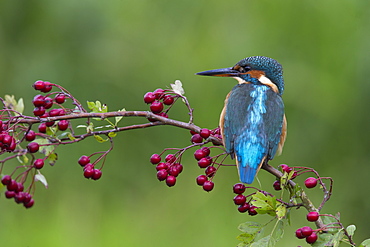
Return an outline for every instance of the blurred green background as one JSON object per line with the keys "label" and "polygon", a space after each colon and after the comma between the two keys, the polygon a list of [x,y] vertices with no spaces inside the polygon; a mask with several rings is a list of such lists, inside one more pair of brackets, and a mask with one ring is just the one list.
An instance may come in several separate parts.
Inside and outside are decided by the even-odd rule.
{"label": "blurred green background", "polygon": [[[26,101],[26,112],[32,113],[31,101],[36,92],[30,87],[36,79],[48,80],[63,85],[82,102],[98,100],[109,105],[110,109],[147,110],[141,96],[159,87],[165,88],[177,78],[182,81],[188,98],[194,109],[195,123],[201,127],[216,128],[225,96],[237,81],[230,79],[195,77],[194,73],[204,70],[231,66],[244,57],[255,55],[271,56],[284,65],[286,87],[284,98],[288,123],[288,137],[283,154],[270,163],[274,165],[285,163],[291,166],[307,166],[315,168],[322,176],[331,176],[335,180],[333,196],[322,212],[333,213],[341,212],[344,225],[356,224],[355,242],[359,244],[364,239],[370,237],[368,223],[370,216],[369,148],[370,38],[370,2],[365,0],[296,1],[292,0],[227,1],[109,0],[52,1],[48,0],[1,0],[0,5],[0,55],[1,95],[12,94]],[[64,246],[237,246],[238,223],[250,220],[267,222],[270,218],[260,216],[254,217],[239,213],[233,203],[232,185],[238,181],[236,168],[222,168],[215,179],[215,190],[208,194],[195,184],[195,177],[202,173],[190,152],[183,158],[184,170],[173,189],[157,181],[154,168],[148,161],[152,153],[157,153],[167,147],[184,147],[188,145],[190,136],[187,130],[163,126],[142,130],[136,130],[118,134],[113,152],[108,156],[101,180],[96,182],[85,179],[77,162],[78,156],[108,149],[107,145],[91,140],[59,148],[59,160],[55,166],[42,169],[50,184],[49,190],[39,184],[35,196],[36,204],[30,211],[0,196],[0,242],[7,246],[53,247]],[[292,225],[287,227],[284,238],[277,246],[306,246],[305,242],[294,237],[295,230],[301,226],[314,224],[306,222],[304,210],[293,211]],[[272,190],[273,177],[262,170],[258,175],[263,189]],[[169,116],[186,121],[186,108],[180,104]],[[309,193],[318,205],[321,194],[317,188]],[[7,163],[4,171],[11,171],[17,164]],[[136,120],[122,120],[126,125]]]}

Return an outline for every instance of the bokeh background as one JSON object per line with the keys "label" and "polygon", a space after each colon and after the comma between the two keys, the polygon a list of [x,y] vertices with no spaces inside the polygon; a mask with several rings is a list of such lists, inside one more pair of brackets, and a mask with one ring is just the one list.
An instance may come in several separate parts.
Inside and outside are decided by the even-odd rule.
{"label": "bokeh background", "polygon": [[[65,1],[35,0],[21,1],[1,0],[0,5],[0,95],[13,94],[26,101],[26,112],[32,113],[31,100],[36,93],[31,86],[36,79],[48,80],[62,85],[73,93],[81,102],[99,100],[109,105],[110,110],[148,110],[141,97],[146,93],[160,87],[164,88],[178,78],[183,82],[186,94],[194,109],[195,124],[209,128],[216,128],[225,96],[235,83],[233,79],[198,77],[193,73],[204,70],[231,66],[244,57],[263,54],[274,58],[284,65],[286,87],[284,98],[288,123],[288,137],[283,154],[270,163],[313,167],[323,176],[331,176],[334,180],[333,196],[322,212],[333,213],[340,212],[344,225],[356,224],[355,242],[359,243],[370,236],[368,225],[370,214],[369,110],[370,76],[370,2],[365,0],[296,1],[292,0],[270,1],[266,0],[222,1],[190,0],[186,1],[115,0],[101,1],[94,0]],[[92,140],[59,148],[59,160],[55,166],[42,169],[50,184],[47,190],[39,183],[35,197],[35,207],[27,210],[1,195],[0,202],[0,242],[7,246],[55,246],[212,246],[237,246],[238,224],[250,220],[266,222],[270,219],[262,216],[254,217],[239,213],[233,203],[232,185],[239,181],[234,167],[221,169],[216,178],[214,191],[208,194],[195,184],[195,177],[202,173],[190,152],[183,158],[184,170],[173,189],[157,181],[154,168],[149,162],[149,157],[167,147],[183,147],[189,145],[189,131],[171,127],[162,126],[153,128],[122,133],[115,138],[115,148],[107,159],[101,180],[95,182],[84,178],[77,162],[79,156],[107,149],[107,145]],[[292,225],[286,227],[285,236],[278,246],[306,246],[305,242],[294,237],[295,230],[301,226],[314,224],[306,222],[304,209],[292,212]],[[262,170],[259,175],[263,190],[272,190],[273,177]],[[187,111],[181,104],[169,116],[186,121]],[[308,194],[319,204],[321,194],[317,188]],[[9,162],[4,171],[9,171],[18,164]],[[141,120],[122,120],[124,125]]]}

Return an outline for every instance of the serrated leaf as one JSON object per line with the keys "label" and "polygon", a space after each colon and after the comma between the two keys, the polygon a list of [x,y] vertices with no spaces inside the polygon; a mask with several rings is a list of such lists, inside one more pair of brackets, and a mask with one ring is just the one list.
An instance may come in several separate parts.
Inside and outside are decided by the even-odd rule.
{"label": "serrated leaf", "polygon": [[[322,222],[323,220],[324,225],[329,225],[327,224],[333,225],[333,223],[337,223],[337,220],[335,218],[327,216],[321,216]],[[328,232],[333,234],[338,232],[339,229],[337,228],[328,228],[327,230]]]}
{"label": "serrated leaf", "polygon": [[349,225],[346,229],[346,230],[350,236],[353,236],[356,229],[356,226],[354,225]]}
{"label": "serrated leaf", "polygon": [[283,237],[284,233],[284,222],[282,220],[278,220],[275,227],[274,231],[271,235],[273,239],[277,242],[278,241]]}
{"label": "serrated leaf", "polygon": [[311,245],[314,247],[323,247],[330,246],[329,244],[331,243],[334,236],[332,234],[328,233],[321,233],[323,234],[318,234],[318,240],[313,244]]}
{"label": "serrated leaf", "polygon": [[359,247],[370,247],[370,239],[367,239],[365,240],[361,243]]}
{"label": "serrated leaf", "polygon": [[17,106],[16,104],[15,110],[22,114],[24,110],[24,105],[23,98],[20,98],[18,101]]}
{"label": "serrated leaf", "polygon": [[339,247],[340,243],[340,242],[343,238],[344,236],[344,234],[341,228],[340,231],[336,233],[333,237],[332,242],[332,246],[335,247]]}
{"label": "serrated leaf", "polygon": [[51,153],[48,157],[47,159],[50,165],[53,166],[57,160],[58,159],[58,155],[55,153]]}
{"label": "serrated leaf", "polygon": [[280,221],[282,219],[286,216],[287,213],[286,206],[284,205],[285,204],[279,203],[276,208],[275,213],[276,211],[276,215]]}
{"label": "serrated leaf", "polygon": [[[123,116],[118,116],[116,117],[115,118],[115,125],[116,127],[121,120],[122,120]],[[123,109],[118,111],[119,112],[125,112],[126,110],[124,107]]]}
{"label": "serrated leaf", "polygon": [[107,137],[107,139],[103,139],[100,135],[94,135],[94,137],[97,141],[101,143],[105,142],[109,140]]}
{"label": "serrated leaf", "polygon": [[46,187],[44,188],[48,188],[48,184],[46,179],[44,175],[43,176],[39,170],[37,172],[39,173],[34,176],[35,180],[35,181],[39,181]]}
{"label": "serrated leaf", "polygon": [[251,244],[250,247],[271,247],[275,245],[275,241],[272,239],[270,235],[267,236]]}
{"label": "serrated leaf", "polygon": [[177,80],[173,83],[175,84],[170,84],[173,91],[178,94],[180,95],[184,95],[185,94],[184,90],[182,86],[182,82],[179,80]]}
{"label": "serrated leaf", "polygon": [[117,133],[115,132],[110,132],[109,131],[108,136],[112,138],[117,136]]}
{"label": "serrated leaf", "polygon": [[247,233],[252,234],[256,233],[262,229],[264,227],[260,224],[261,223],[248,221],[240,224],[239,223],[238,229],[243,232]]}
{"label": "serrated leaf", "polygon": [[67,135],[70,140],[73,141],[76,139],[72,134],[68,132],[68,134]]}
{"label": "serrated leaf", "polygon": [[272,216],[275,216],[276,214],[275,210],[276,208],[276,198],[271,196],[267,196],[262,193],[258,191],[252,197],[252,202],[251,200],[252,205],[256,206],[257,207],[256,210],[259,214],[268,214]]}
{"label": "serrated leaf", "polygon": [[237,239],[238,240],[244,244],[248,244],[252,243],[254,239],[254,235],[246,233],[243,233],[241,234],[236,237]]}

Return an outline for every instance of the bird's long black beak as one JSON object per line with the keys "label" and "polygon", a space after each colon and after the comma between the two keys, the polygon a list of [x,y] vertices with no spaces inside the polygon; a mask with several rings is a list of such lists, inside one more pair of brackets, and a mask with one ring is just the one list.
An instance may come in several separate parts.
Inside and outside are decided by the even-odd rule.
{"label": "bird's long black beak", "polygon": [[239,75],[241,73],[238,71],[233,69],[233,67],[229,67],[231,68],[226,68],[211,70],[200,72],[196,73],[196,75],[211,76],[228,77],[234,77]]}

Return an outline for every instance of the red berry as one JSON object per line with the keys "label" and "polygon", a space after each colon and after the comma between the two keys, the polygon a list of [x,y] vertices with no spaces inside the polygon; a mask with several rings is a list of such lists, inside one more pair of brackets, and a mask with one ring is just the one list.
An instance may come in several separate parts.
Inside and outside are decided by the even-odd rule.
{"label": "red berry", "polygon": [[10,145],[12,140],[12,137],[10,135],[4,134],[6,135],[3,135],[2,143],[6,145]]}
{"label": "red berry", "polygon": [[194,134],[191,139],[191,142],[194,143],[199,143],[203,142],[203,138],[199,135],[201,134]]}
{"label": "red berry", "polygon": [[14,198],[16,194],[16,192],[14,191],[9,191],[9,190],[5,192],[5,197],[9,199],[12,198]]}
{"label": "red berry", "polygon": [[160,89],[156,89],[153,93],[155,94],[156,98],[156,99],[160,99],[163,95],[164,94],[164,90],[159,88]]}
{"label": "red berry", "polygon": [[161,159],[160,155],[156,154],[153,154],[150,159],[150,162],[153,164],[158,164],[161,160]]}
{"label": "red berry", "polygon": [[24,188],[24,185],[21,183],[17,183],[17,187],[15,191],[16,193],[21,192],[23,192]]}
{"label": "red berry", "polygon": [[69,120],[60,120],[57,125],[59,130],[62,131],[66,131],[64,130],[68,129],[69,125]]}
{"label": "red berry", "polygon": [[215,174],[217,170],[214,166],[208,166],[205,171],[206,175],[209,177],[213,177]]}
{"label": "red berry", "polygon": [[152,102],[150,106],[150,110],[154,113],[160,113],[164,108],[163,103],[158,101],[153,101],[155,102]]}
{"label": "red berry", "polygon": [[244,193],[246,189],[245,185],[241,183],[238,183],[234,185],[233,188],[233,192],[236,194],[240,194]]}
{"label": "red berry", "polygon": [[45,122],[45,125],[48,127],[52,127],[55,123],[55,121],[47,121],[49,122]]}
{"label": "red berry", "polygon": [[44,164],[44,160],[42,159],[36,159],[34,163],[35,164],[33,164],[36,169],[40,169],[43,168]]}
{"label": "red berry", "polygon": [[38,107],[35,107],[33,111],[33,114],[36,116],[42,116],[45,112],[45,108],[42,106]]}
{"label": "red berry", "polygon": [[176,177],[179,175],[180,171],[177,166],[174,165],[170,167],[168,173],[173,176]]}
{"label": "red berry", "polygon": [[206,147],[202,147],[201,150],[204,152],[205,156],[204,157],[209,155],[210,153],[210,148]]}
{"label": "red berry", "polygon": [[306,236],[302,235],[302,231],[300,227],[299,229],[296,230],[295,234],[298,239],[301,239],[306,238],[304,237]]}
{"label": "red berry", "polygon": [[32,197],[29,193],[25,192],[22,194],[24,194],[24,198],[23,203],[25,204],[31,201]]}
{"label": "red berry", "polygon": [[234,203],[237,205],[244,205],[246,202],[246,197],[244,195],[240,194],[236,195],[233,199]]}
{"label": "red berry", "polygon": [[209,129],[203,128],[205,129],[201,129],[200,133],[199,133],[202,138],[206,139],[210,136],[211,132]]}
{"label": "red berry", "polygon": [[306,242],[310,244],[312,244],[316,242],[318,238],[317,234],[314,232],[310,235],[311,236],[306,237]]}
{"label": "red berry", "polygon": [[52,117],[59,116],[59,111],[61,110],[57,108],[55,109],[51,109],[49,112],[49,116]]}
{"label": "red berry", "polygon": [[93,172],[93,174],[91,178],[94,180],[96,180],[100,179],[102,175],[102,171],[99,169],[94,169]]}
{"label": "red berry", "polygon": [[250,206],[250,208],[248,210],[248,214],[252,216],[255,215],[257,215],[259,213],[254,209],[258,208],[254,206]]}
{"label": "red berry", "polygon": [[45,97],[44,101],[45,99],[45,104],[44,105],[45,109],[48,109],[52,107],[53,105],[53,99],[52,99],[49,97]]}
{"label": "red berry", "polygon": [[33,84],[33,86],[35,90],[40,90],[44,89],[45,85],[44,81],[39,80],[37,81]]}
{"label": "red berry", "polygon": [[8,148],[8,151],[14,151],[16,147],[16,142],[14,138],[12,136],[12,141]]}
{"label": "red berry", "polygon": [[169,163],[171,163],[175,162],[176,158],[175,155],[171,154],[169,154],[165,157],[165,161]]}
{"label": "red berry", "polygon": [[208,192],[212,190],[213,190],[214,186],[214,183],[211,181],[205,181],[203,184],[203,189]]}
{"label": "red berry", "polygon": [[250,204],[248,203],[244,203],[244,204],[239,206],[238,209],[238,211],[242,213],[247,212],[250,208]]}
{"label": "red berry", "polygon": [[159,181],[162,181],[166,179],[168,175],[168,172],[164,169],[160,170],[157,172],[157,177]]}
{"label": "red berry", "polygon": [[203,151],[205,150],[199,149],[194,152],[194,156],[196,160],[199,160],[207,156],[206,152]]}
{"label": "red berry", "polygon": [[46,133],[47,128],[46,123],[40,123],[38,127],[38,131],[41,133]]}
{"label": "red berry", "polygon": [[15,202],[19,204],[19,203],[23,203],[24,197],[23,192],[18,192],[20,193],[16,193],[14,197],[15,201]]}
{"label": "red berry", "polygon": [[306,179],[305,182],[305,186],[308,188],[314,188],[317,184],[317,179],[313,177],[310,177]]}
{"label": "red berry", "polygon": [[163,169],[166,170],[168,169],[168,163],[164,163],[163,162],[159,163],[156,167],[157,172],[158,171]]}
{"label": "red berry", "polygon": [[198,133],[192,130],[190,130],[190,134],[193,135],[197,134]]}
{"label": "red berry", "polygon": [[198,162],[198,166],[201,168],[205,168],[209,166],[212,162],[212,158],[208,156],[206,157],[205,157],[199,160]]}
{"label": "red berry", "polygon": [[90,165],[88,168],[87,164],[84,168],[84,177],[88,179],[92,177],[94,174],[94,170],[95,170],[92,166],[92,164],[90,168]]}
{"label": "red berry", "polygon": [[34,153],[38,151],[39,149],[39,144],[35,142],[32,142],[28,144],[27,147],[27,148],[30,153]]}
{"label": "red berry", "polygon": [[148,104],[154,102],[156,98],[155,94],[152,92],[147,92],[144,96],[144,102]]}
{"label": "red berry", "polygon": [[36,135],[34,131],[30,130],[26,133],[25,138],[27,141],[33,141],[35,139]]}
{"label": "red berry", "polygon": [[283,171],[287,171],[290,167],[289,166],[285,164],[281,164],[280,166],[282,170]]}
{"label": "red berry", "polygon": [[302,235],[306,237],[311,235],[313,231],[312,228],[311,228],[307,226],[301,228]]}
{"label": "red berry", "polygon": [[163,103],[166,105],[172,105],[174,101],[174,100],[173,96],[169,95],[165,95],[167,96],[164,96]]}
{"label": "red berry", "polygon": [[11,180],[7,185],[7,190],[10,191],[16,191],[18,188],[18,184],[15,180]]}
{"label": "red berry", "polygon": [[54,99],[56,103],[61,104],[63,104],[65,101],[65,95],[63,94],[59,94],[57,95],[56,95]]}
{"label": "red berry", "polygon": [[40,89],[40,91],[46,93],[51,91],[52,90],[52,86],[50,82],[45,81],[44,84],[44,88]]}
{"label": "red berry", "polygon": [[44,106],[45,104],[45,96],[41,95],[36,95],[33,99],[33,101],[32,102],[35,107],[37,107]]}
{"label": "red berry", "polygon": [[30,199],[30,201],[26,203],[24,203],[24,207],[27,208],[31,208],[34,204],[34,200],[32,199]]}
{"label": "red berry", "polygon": [[11,176],[7,175],[4,175],[1,180],[1,183],[4,185],[8,185],[11,181],[11,179],[12,181]]}
{"label": "red berry", "polygon": [[176,181],[176,177],[171,175],[169,175],[168,177],[167,175],[166,182],[167,186],[171,187],[175,185]]}
{"label": "red berry", "polygon": [[201,186],[207,181],[208,181],[208,180],[207,176],[203,175],[199,175],[196,179],[197,184]]}
{"label": "red berry", "polygon": [[78,162],[82,167],[86,166],[89,162],[90,164],[90,158],[88,156],[84,155],[83,155],[79,158]]}
{"label": "red berry", "polygon": [[273,184],[274,189],[277,191],[281,190],[281,188],[280,181],[276,180]]}
{"label": "red berry", "polygon": [[311,222],[313,222],[317,221],[319,217],[319,213],[314,211],[313,212],[309,212],[307,215],[307,220]]}
{"label": "red berry", "polygon": [[182,165],[179,163],[175,163],[173,166],[177,168],[180,174],[183,170],[183,165]]}

